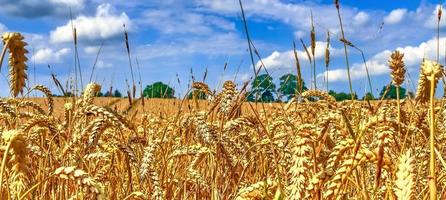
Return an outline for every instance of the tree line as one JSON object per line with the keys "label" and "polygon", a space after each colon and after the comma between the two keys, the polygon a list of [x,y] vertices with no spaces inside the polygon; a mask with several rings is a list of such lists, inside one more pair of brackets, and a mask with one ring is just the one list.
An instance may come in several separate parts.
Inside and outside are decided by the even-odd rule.
{"label": "tree line", "polygon": [[[252,81],[251,86],[251,91],[247,94],[249,94],[247,100],[254,102],[285,102],[289,100],[296,95],[298,91],[304,92],[308,89],[303,81],[301,88],[298,88],[300,84],[298,82],[297,76],[292,74],[285,74],[279,78],[279,86],[276,90],[276,85],[274,84],[273,79],[269,74],[263,74],[258,76]],[[389,85],[383,87],[379,95],[379,99],[397,99],[397,88],[393,85]],[[329,90],[329,95],[333,96],[337,101],[350,100],[353,94],[342,92],[337,92],[333,90]],[[365,100],[372,100],[376,99],[372,93],[368,92],[360,99]],[[401,98],[405,98],[407,94],[406,93],[406,88],[400,87],[399,93]],[[354,92],[353,95],[354,99],[358,99],[358,95]],[[408,95],[412,95],[410,92]]]}
{"label": "tree line", "polygon": [[[254,102],[287,102],[299,92],[304,92],[308,89],[303,81],[302,82],[301,89],[296,75],[290,73],[280,76],[278,86],[274,83],[274,79],[268,74],[262,74],[257,76],[250,84],[250,89],[247,94],[247,101]],[[160,82],[156,82],[146,86],[142,93],[145,98],[175,98],[175,90],[167,84]],[[397,99],[397,88],[393,85],[389,85],[383,87],[378,97],[374,97],[370,92],[366,93],[361,99],[363,100],[386,99]],[[350,100],[352,95],[349,93],[341,92],[337,92],[333,90],[329,90],[329,95],[333,96],[337,101]],[[116,89],[111,94],[109,90],[105,93],[99,92],[97,96],[100,97],[123,97],[122,93]],[[400,95],[400,98],[404,98],[408,95],[413,96],[411,92],[406,93],[406,89],[401,86],[399,91]],[[206,95],[203,93],[196,94],[196,98],[201,99],[205,99]],[[354,99],[358,99],[358,96],[355,92],[353,95]],[[188,96],[189,99],[193,98],[193,94],[191,92]]]}

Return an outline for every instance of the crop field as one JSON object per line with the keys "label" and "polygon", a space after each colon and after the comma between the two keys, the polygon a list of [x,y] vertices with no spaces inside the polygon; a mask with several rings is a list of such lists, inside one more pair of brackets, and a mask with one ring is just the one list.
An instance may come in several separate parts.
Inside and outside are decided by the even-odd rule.
{"label": "crop field", "polygon": [[[435,159],[434,171],[438,171],[436,187],[442,192],[445,175],[443,170],[446,164],[440,154],[445,151],[444,143],[443,108],[440,99],[433,109],[435,114],[431,116],[429,106],[412,100],[402,100],[399,110],[396,101],[384,101],[369,103],[361,101],[349,101],[338,103],[324,91],[310,90],[303,93],[301,101],[293,100],[285,104],[272,104],[239,103],[240,94],[229,80],[222,91],[212,101],[174,100],[146,100],[144,112],[134,110],[143,110],[142,105],[133,104],[135,108],[130,107],[125,99],[99,98],[94,97],[100,86],[91,82],[79,98],[54,98],[44,86],[37,86],[32,89],[47,94],[47,99],[5,99],[1,101],[3,130],[2,135],[2,198],[7,199],[9,195],[14,198],[65,199],[81,198],[88,199],[200,199],[213,198],[217,199],[306,198],[316,198],[331,199],[343,196],[373,199],[382,197],[403,199],[428,196],[430,149],[429,136],[431,131],[430,116],[435,118],[434,129],[436,136],[434,142]],[[178,109],[182,103],[189,106]]]}
{"label": "crop field", "polygon": [[[238,85],[233,81],[225,80],[220,88],[212,88],[204,81],[192,81],[184,98],[153,98],[135,97],[137,85],[128,86],[127,97],[119,98],[98,94],[106,87],[92,81],[70,94],[56,95],[50,86],[28,83],[27,52],[23,34],[16,32],[3,33],[3,52],[0,63],[5,59],[8,63],[8,80],[10,97],[0,98],[0,200],[40,199],[71,200],[79,199],[116,200],[145,199],[209,199],[213,200],[284,199],[364,199],[406,200],[411,199],[446,199],[446,99],[435,94],[446,90],[442,83],[445,75],[444,68],[438,60],[423,59],[419,66],[419,75],[415,94],[400,97],[400,91],[407,76],[403,53],[395,49],[387,59],[391,82],[383,90],[382,97],[358,100],[353,94],[351,79],[348,100],[340,100],[329,92],[328,88],[317,88],[314,76],[314,87],[304,89],[297,52],[295,81],[289,99],[283,102],[270,100],[261,95],[262,101],[246,88],[249,83]],[[306,52],[315,56],[314,26],[311,32],[311,44]],[[353,44],[344,38],[341,21],[340,23],[347,62],[347,47],[356,48]],[[397,95],[395,99],[384,98],[393,88]],[[254,84],[262,67],[254,74],[253,89],[262,84]],[[328,68],[330,50],[327,45],[325,57]],[[54,84],[63,91],[60,82],[53,76]],[[339,14],[339,1],[334,2]],[[438,20],[442,17],[440,8]]]}

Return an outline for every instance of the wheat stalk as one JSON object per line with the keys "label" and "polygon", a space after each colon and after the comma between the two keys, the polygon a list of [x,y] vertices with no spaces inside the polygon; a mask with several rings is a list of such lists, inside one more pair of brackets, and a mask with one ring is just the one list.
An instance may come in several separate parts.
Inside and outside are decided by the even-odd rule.
{"label": "wheat stalk", "polygon": [[[401,123],[401,117],[400,98],[400,86],[404,81],[406,69],[405,71],[405,65],[403,61],[404,54],[402,54],[398,51],[394,51],[391,55],[391,57],[389,61],[388,61],[391,72],[392,83],[397,86],[396,87],[397,98],[398,118],[398,122]],[[400,129],[400,125],[398,128],[398,134],[399,136],[401,132]]]}

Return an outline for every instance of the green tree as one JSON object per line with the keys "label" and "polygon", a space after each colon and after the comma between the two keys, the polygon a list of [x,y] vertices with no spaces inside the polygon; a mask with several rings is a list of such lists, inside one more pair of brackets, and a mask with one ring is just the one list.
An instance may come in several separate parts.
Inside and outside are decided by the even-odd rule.
{"label": "green tree", "polygon": [[273,94],[270,90],[266,90],[262,93],[261,100],[263,102],[273,102],[274,100],[274,98]]}
{"label": "green tree", "polygon": [[[329,95],[333,96],[336,100],[337,101],[351,100],[351,96],[353,95],[347,93],[343,92],[338,93],[332,90],[330,90],[329,93]],[[357,94],[355,93],[353,94],[354,99],[357,99]]]}
{"label": "green tree", "polygon": [[259,101],[264,102],[270,102],[274,101],[274,97],[273,93],[275,92],[276,87],[271,76],[268,74],[261,74],[263,75],[258,75],[253,81],[251,84],[251,90],[249,93],[248,98],[247,96],[248,101],[252,101],[259,102]]}
{"label": "green tree", "polygon": [[151,98],[174,98],[174,89],[169,86],[168,85],[161,82],[156,82],[150,85],[147,85],[143,92],[144,97]]}
{"label": "green tree", "polygon": [[[392,83],[389,88],[386,94],[385,95],[384,99],[397,99],[397,92],[396,85],[395,87]],[[402,99],[406,97],[406,89],[400,86],[399,91],[400,99]],[[383,87],[380,93],[380,98],[383,98],[383,96],[385,92],[387,87]]]}
{"label": "green tree", "polygon": [[196,99],[198,99],[202,100],[207,98],[207,97],[206,93],[200,90],[193,90],[195,91],[191,91],[188,96],[188,99],[193,99],[193,96],[196,95]]}
{"label": "green tree", "polygon": [[363,100],[374,100],[374,97],[372,93],[368,92],[364,95]]}
{"label": "green tree", "polygon": [[122,95],[120,91],[116,89],[113,93],[113,97],[122,97]]}
{"label": "green tree", "polygon": [[122,95],[120,91],[116,89],[112,94],[113,95],[110,95],[110,91],[108,91],[103,95],[106,97],[122,97]]}
{"label": "green tree", "polygon": [[[287,97],[287,100],[290,100],[296,93],[296,91],[299,91],[297,78],[295,75],[288,73],[290,74],[286,74],[281,77],[280,78],[280,87],[278,88],[278,92],[282,95]],[[306,86],[305,87],[305,82],[302,81],[302,86],[303,84],[302,90],[304,91],[308,90]]]}

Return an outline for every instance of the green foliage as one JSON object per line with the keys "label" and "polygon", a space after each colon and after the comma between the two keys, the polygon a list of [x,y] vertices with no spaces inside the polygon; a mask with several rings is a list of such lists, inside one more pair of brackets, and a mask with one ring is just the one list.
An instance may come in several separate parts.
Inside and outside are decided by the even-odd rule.
{"label": "green foliage", "polygon": [[[397,99],[397,88],[393,84],[391,85],[390,85],[389,89],[384,98],[385,99]],[[400,99],[402,99],[406,97],[406,89],[402,87],[400,87],[399,90]],[[383,87],[380,93],[380,98],[383,98],[383,96],[386,90],[386,87]]]}
{"label": "green foliage", "polygon": [[249,93],[248,98],[247,96],[248,101],[257,102],[272,102],[274,101],[274,97],[273,93],[275,92],[276,87],[271,76],[268,74],[261,74],[263,75],[258,75],[253,81],[251,84],[251,90]]}
{"label": "green foliage", "polygon": [[122,95],[120,91],[116,89],[112,94],[111,96],[109,91],[108,91],[102,96],[107,97],[122,97]]}
{"label": "green foliage", "polygon": [[374,100],[374,97],[372,93],[370,92],[368,92],[364,95],[363,100]]}
{"label": "green foliage", "polygon": [[193,99],[194,94],[195,96],[195,98],[201,100],[203,100],[207,98],[207,96],[205,92],[199,90],[195,90],[191,92],[190,92],[188,96],[188,99]]}
{"label": "green foliage", "polygon": [[[338,93],[332,90],[330,90],[329,93],[329,95],[333,96],[336,100],[337,101],[351,100],[351,94],[343,92]],[[358,98],[356,93],[353,93],[353,98],[356,99]]]}
{"label": "green foliage", "polygon": [[72,97],[75,95],[71,92],[66,92],[66,93],[61,95],[53,94],[53,97]]}
{"label": "green foliage", "polygon": [[[290,74],[286,74],[280,77],[280,87],[278,88],[278,92],[282,95],[287,97],[287,100],[290,100],[296,93],[296,92],[300,90],[300,88],[298,88],[298,83],[297,78],[295,75],[288,73]],[[304,81],[302,81],[303,86],[302,91],[304,91],[308,90],[306,86]]]}
{"label": "green foliage", "polygon": [[169,86],[168,85],[161,82],[156,82],[152,84],[147,86],[146,87],[143,92],[144,97],[151,98],[174,98],[174,89]]}
{"label": "green foliage", "polygon": [[116,89],[113,93],[113,97],[122,97],[122,95],[120,91]]}

